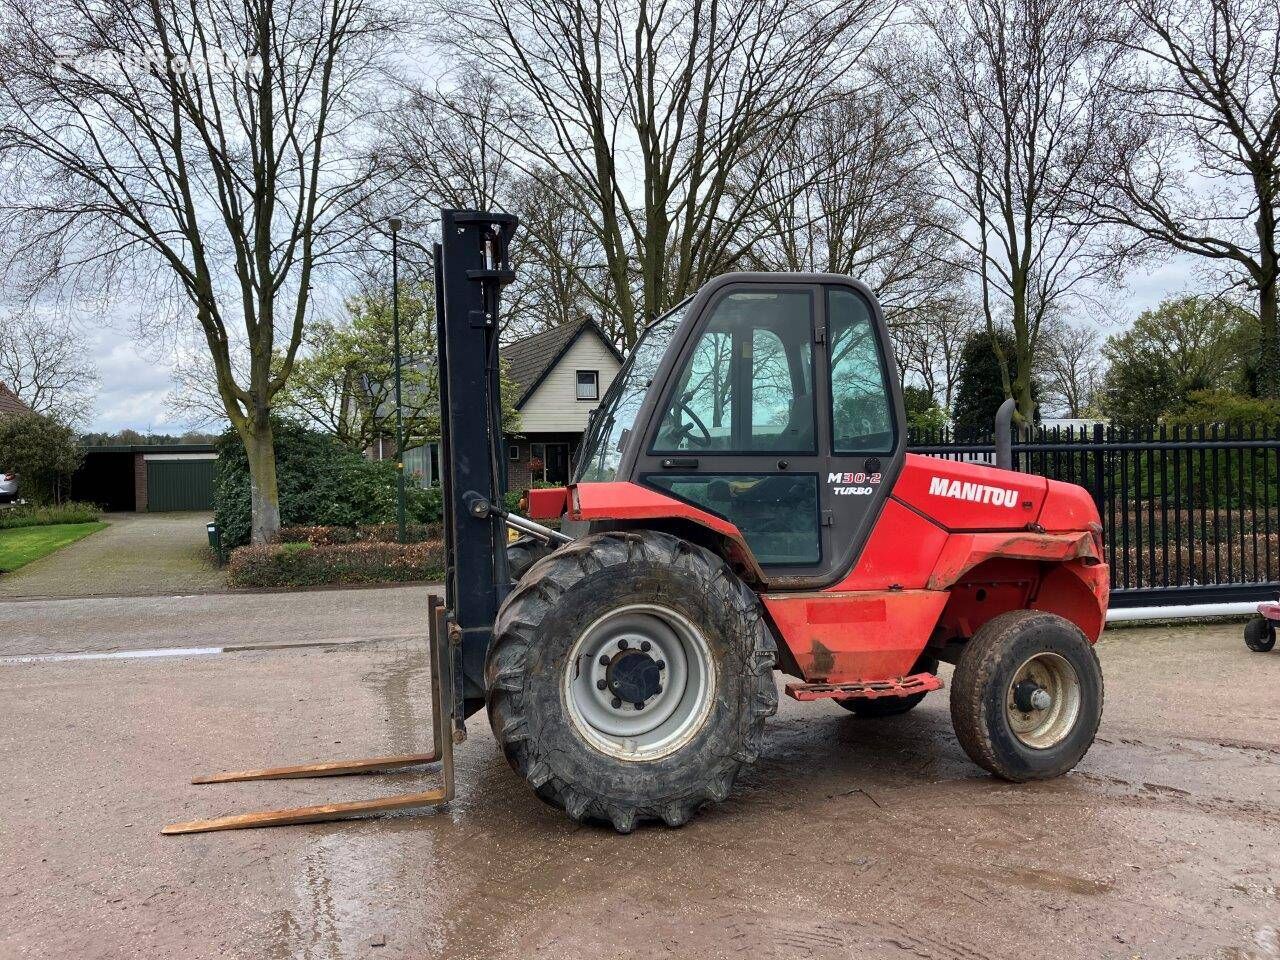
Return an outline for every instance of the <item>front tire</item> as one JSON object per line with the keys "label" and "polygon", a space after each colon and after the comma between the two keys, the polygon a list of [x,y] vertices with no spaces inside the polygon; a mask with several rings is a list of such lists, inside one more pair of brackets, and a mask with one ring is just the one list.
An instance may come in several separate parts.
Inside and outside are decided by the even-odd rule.
{"label": "front tire", "polygon": [[1275,646],[1276,634],[1274,623],[1260,614],[1247,621],[1244,631],[1244,639],[1247,646],[1251,651],[1263,653],[1268,652]]}
{"label": "front tire", "polygon": [[776,651],[756,597],[715,554],[675,537],[650,530],[594,534],[558,549],[517,586],[501,607],[486,664],[489,721],[509,763],[546,802],[564,809],[574,821],[606,821],[625,834],[642,820],[659,819],[671,826],[682,825],[703,804],[725,799],[740,768],[757,759],[764,720],[777,710],[777,692],[772,673]]}
{"label": "front tire", "polygon": [[980,628],[962,650],[951,682],[951,713],[956,735],[963,749],[976,764],[999,777],[1017,782],[1056,777],[1072,769],[1090,748],[1100,722],[1104,696],[1103,679],[1095,651],[1078,627],[1060,616],[1039,611],[1021,610],[998,615]]}

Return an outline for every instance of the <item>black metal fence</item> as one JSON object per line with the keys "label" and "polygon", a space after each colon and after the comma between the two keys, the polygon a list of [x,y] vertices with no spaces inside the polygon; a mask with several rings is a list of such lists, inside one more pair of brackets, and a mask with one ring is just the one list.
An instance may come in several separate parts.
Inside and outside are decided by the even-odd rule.
{"label": "black metal fence", "polygon": [[[1042,428],[1013,445],[1016,469],[1084,486],[1091,493],[1102,517],[1112,581],[1114,607],[1269,599],[1280,589],[1280,432],[1274,429],[1168,428],[1126,432],[1096,425],[1085,429]],[[912,452],[974,462],[994,462],[994,445],[989,438],[956,438],[949,431],[913,434],[909,443]]]}

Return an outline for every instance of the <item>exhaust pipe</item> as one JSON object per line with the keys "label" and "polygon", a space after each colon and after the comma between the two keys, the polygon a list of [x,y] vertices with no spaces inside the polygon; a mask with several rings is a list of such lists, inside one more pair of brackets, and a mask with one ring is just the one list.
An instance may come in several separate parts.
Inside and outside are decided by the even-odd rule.
{"label": "exhaust pipe", "polygon": [[1000,406],[995,417],[994,434],[996,468],[1008,470],[1013,470],[1012,445],[1012,420],[1016,408],[1016,404],[1013,398],[1008,398]]}

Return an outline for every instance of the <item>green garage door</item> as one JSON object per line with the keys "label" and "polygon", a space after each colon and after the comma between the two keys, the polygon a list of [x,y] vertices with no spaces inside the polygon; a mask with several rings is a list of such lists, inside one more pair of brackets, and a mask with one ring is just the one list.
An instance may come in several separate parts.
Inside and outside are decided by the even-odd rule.
{"label": "green garage door", "polygon": [[147,508],[149,512],[210,510],[213,506],[213,484],[216,459],[184,459],[164,460],[147,460]]}

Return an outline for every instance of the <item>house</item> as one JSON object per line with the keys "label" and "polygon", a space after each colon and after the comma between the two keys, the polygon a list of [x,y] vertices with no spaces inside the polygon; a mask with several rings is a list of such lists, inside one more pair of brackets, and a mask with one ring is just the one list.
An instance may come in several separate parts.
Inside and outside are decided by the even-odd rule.
{"label": "house", "polygon": [[584,319],[517,340],[500,351],[508,378],[519,391],[514,405],[520,416],[520,431],[507,437],[508,489],[517,490],[531,486],[535,482],[568,483],[591,414],[622,365],[622,355],[593,320]]}
{"label": "house", "polygon": [[0,381],[0,419],[27,414],[33,411],[4,383]]}
{"label": "house", "polygon": [[[513,405],[520,415],[520,430],[505,437],[509,490],[525,490],[535,482],[568,483],[591,411],[595,409],[621,366],[623,357],[593,320],[585,319],[519,339],[500,350],[508,380],[518,391]],[[439,445],[435,442],[404,450],[405,473],[423,487],[440,483]],[[374,442],[364,453],[373,461],[395,457],[395,438],[386,436]]]}

